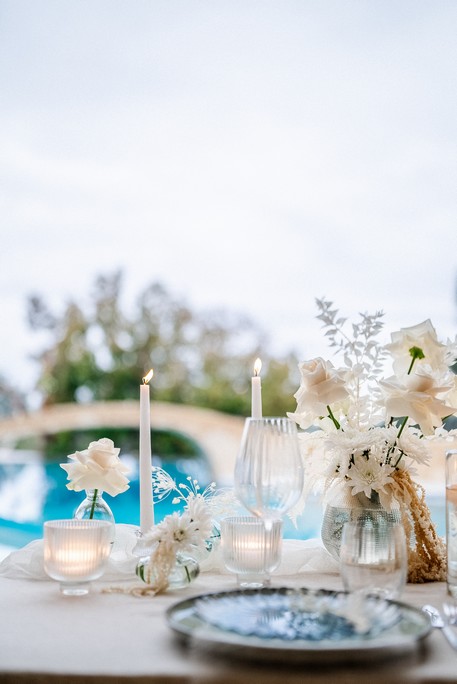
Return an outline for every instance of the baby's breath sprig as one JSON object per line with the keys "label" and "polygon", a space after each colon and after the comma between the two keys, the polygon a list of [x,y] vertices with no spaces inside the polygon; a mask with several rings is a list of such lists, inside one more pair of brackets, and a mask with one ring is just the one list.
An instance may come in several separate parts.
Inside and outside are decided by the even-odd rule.
{"label": "baby's breath sprig", "polygon": [[205,499],[210,498],[215,493],[216,487],[216,483],[212,482],[202,491],[198,480],[194,479],[190,475],[186,478],[189,484],[181,483],[177,486],[175,482],[174,490],[178,495],[173,498],[172,504],[178,504],[182,502],[188,503],[189,499],[198,496],[200,496]]}

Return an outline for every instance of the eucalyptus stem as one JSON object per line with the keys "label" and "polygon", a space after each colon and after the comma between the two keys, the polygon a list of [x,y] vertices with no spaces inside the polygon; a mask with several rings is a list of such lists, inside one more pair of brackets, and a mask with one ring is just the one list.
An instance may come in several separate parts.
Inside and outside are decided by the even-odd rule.
{"label": "eucalyptus stem", "polygon": [[89,519],[93,519],[95,508],[96,499],[98,494],[98,489],[94,489],[93,498],[90,512]]}
{"label": "eucalyptus stem", "polygon": [[329,405],[327,405],[328,414],[330,418],[333,422],[335,426],[338,430],[341,428],[340,424],[336,418],[335,417]]}

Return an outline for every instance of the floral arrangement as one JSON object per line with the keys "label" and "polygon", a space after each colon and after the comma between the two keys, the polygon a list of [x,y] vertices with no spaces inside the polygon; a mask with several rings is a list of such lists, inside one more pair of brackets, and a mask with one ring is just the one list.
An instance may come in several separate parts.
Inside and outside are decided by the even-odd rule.
{"label": "floral arrangement", "polygon": [[[300,437],[304,459],[307,485],[304,497],[313,489],[335,498],[342,494],[351,500],[353,506],[364,506],[364,502],[377,500],[386,511],[399,508],[407,537],[414,536],[415,540],[409,551],[409,581],[443,580],[445,576],[445,550],[443,542],[437,535],[425,502],[425,491],[413,480],[416,464],[429,463],[428,442],[437,437],[453,438],[457,430],[445,431],[442,420],[457,412],[457,380],[451,368],[457,357],[457,341],[441,343],[430,320],[391,334],[391,343],[381,347],[377,338],[383,327],[382,312],[361,315],[360,321],[352,325],[352,335],[346,334],[346,321],[329,300],[318,299],[319,318],[322,322],[331,346],[342,358],[342,366],[337,368],[329,361],[319,357],[300,364],[301,384],[295,395],[297,402],[296,412],[289,414],[303,430]],[[393,376],[381,378],[388,354],[393,358]]]}
{"label": "floral arrangement", "polygon": [[157,594],[168,589],[170,575],[178,558],[188,556],[198,559],[212,549],[210,540],[213,535],[214,519],[218,511],[229,505],[229,500],[234,496],[223,490],[216,491],[216,483],[212,482],[202,491],[198,481],[189,476],[187,480],[189,484],[180,483],[179,486],[162,468],[153,468],[153,488],[155,499],[161,500],[174,491],[173,504],[185,504],[182,513],[174,512],[164,517],[162,521],[150,529],[144,536],[143,543],[152,549],[146,564],[139,564],[139,575],[148,586],[132,591],[137,595]]}
{"label": "floral arrangement", "polygon": [[88,490],[94,490],[93,497],[94,505],[99,491],[105,491],[113,497],[129,488],[129,481],[125,474],[129,470],[119,459],[120,448],[115,448],[112,440],[108,438],[103,438],[89,444],[88,448],[82,451],[78,451],[68,456],[72,463],[60,464],[60,467],[66,471],[69,482],[66,486],[69,490],[79,491]]}

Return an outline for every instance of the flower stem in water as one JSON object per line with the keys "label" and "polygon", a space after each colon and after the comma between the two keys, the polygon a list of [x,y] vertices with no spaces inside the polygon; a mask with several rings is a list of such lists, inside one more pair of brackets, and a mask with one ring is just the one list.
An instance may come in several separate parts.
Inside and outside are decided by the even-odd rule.
{"label": "flower stem in water", "polygon": [[93,519],[95,507],[96,500],[98,492],[98,489],[95,489],[93,494],[93,498],[90,512],[89,519]]}

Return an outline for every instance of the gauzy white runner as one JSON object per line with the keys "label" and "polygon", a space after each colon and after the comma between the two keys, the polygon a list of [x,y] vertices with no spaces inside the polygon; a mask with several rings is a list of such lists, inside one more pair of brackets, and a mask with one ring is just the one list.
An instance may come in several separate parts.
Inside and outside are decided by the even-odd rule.
{"label": "gauzy white runner", "polygon": [[[329,554],[318,539],[300,540],[287,539],[283,541],[282,560],[280,566],[273,574],[284,575],[294,575],[304,572],[339,574],[338,564]],[[136,533],[137,527],[132,525],[122,524],[116,524],[116,535],[114,545],[102,580],[107,581],[136,580],[135,569],[139,557],[132,553],[137,541]],[[32,541],[26,546],[11,553],[0,563],[0,576],[17,579],[49,580],[44,570],[43,555],[43,539]],[[216,547],[205,559],[199,561],[201,572],[209,571],[214,572],[227,573],[221,558],[220,548]]]}

